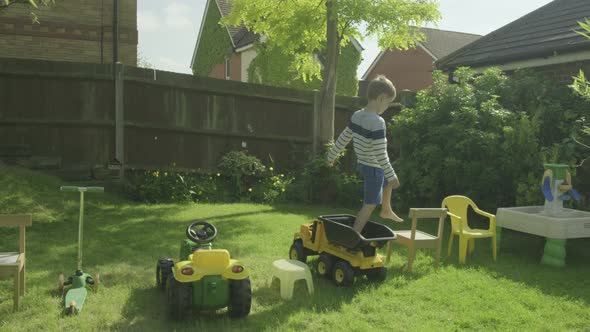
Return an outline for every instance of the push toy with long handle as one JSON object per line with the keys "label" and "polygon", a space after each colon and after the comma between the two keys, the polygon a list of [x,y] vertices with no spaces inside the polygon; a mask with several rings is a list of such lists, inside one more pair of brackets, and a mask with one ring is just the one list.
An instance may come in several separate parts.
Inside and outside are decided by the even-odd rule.
{"label": "push toy with long handle", "polygon": [[84,194],[87,192],[95,192],[100,193],[104,192],[104,187],[88,187],[66,186],[61,186],[59,190],[66,192],[80,192],[80,198],[79,222],[78,235],[78,247],[77,268],[74,274],[65,281],[63,274],[60,275],[59,280],[59,289],[63,292],[64,286],[71,286],[67,292],[64,299],[66,314],[77,314],[82,310],[85,300],[87,294],[86,285],[93,285],[95,290],[96,290],[100,281],[98,273],[95,279],[89,274],[83,272],[82,269],[83,245],[83,232],[84,210]]}

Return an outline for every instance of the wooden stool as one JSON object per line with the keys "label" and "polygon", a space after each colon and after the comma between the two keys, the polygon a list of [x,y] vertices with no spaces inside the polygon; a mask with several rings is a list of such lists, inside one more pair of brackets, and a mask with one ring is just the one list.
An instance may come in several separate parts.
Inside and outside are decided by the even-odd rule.
{"label": "wooden stool", "polygon": [[0,227],[19,226],[19,252],[0,252],[0,278],[9,276],[14,278],[14,311],[18,310],[20,305],[20,297],[25,295],[26,286],[25,285],[25,226],[32,226],[32,216],[29,214],[17,214],[13,215],[0,215]]}
{"label": "wooden stool", "polygon": [[[408,257],[407,270],[411,272],[416,250],[418,248],[427,248],[436,249],[435,266],[438,267],[440,257],[443,228],[444,223],[447,213],[447,209],[437,208],[410,208],[410,216],[412,220],[411,230],[394,231],[397,237],[396,243],[406,246],[408,249]],[[424,218],[435,219],[435,218],[439,220],[437,235],[433,235],[417,230],[417,223],[418,219],[426,219]],[[388,241],[386,262],[389,263],[391,252],[391,241]]]}

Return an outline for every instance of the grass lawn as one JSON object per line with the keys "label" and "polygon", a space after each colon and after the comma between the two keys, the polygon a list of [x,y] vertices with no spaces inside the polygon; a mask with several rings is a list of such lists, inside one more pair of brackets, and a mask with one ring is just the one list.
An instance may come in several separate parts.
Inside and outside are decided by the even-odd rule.
{"label": "grass lawn", "polygon": [[[419,251],[412,274],[403,272],[406,250],[396,246],[385,283],[374,284],[361,277],[352,288],[337,288],[326,280],[314,279],[316,292],[313,296],[301,295],[290,301],[281,301],[276,284],[271,284],[271,264],[275,259],[286,258],[293,234],[301,224],[320,214],[337,213],[355,213],[355,210],[322,206],[231,204],[148,205],[132,203],[112,193],[87,195],[84,241],[84,267],[87,272],[101,274],[102,286],[98,294],[90,293],[81,316],[61,317],[62,301],[56,290],[58,273],[70,274],[75,269],[77,249],[78,194],[59,192],[60,180],[21,169],[0,168],[0,213],[33,212],[33,226],[27,230],[27,292],[19,312],[12,313],[12,280],[0,280],[0,331],[187,331],[192,330],[215,331],[367,331],[371,330],[396,331],[487,330],[539,331],[588,330],[590,326],[590,243],[589,239],[569,241],[567,267],[560,269],[539,265],[542,238],[505,231],[497,263],[491,260],[489,240],[476,242],[477,248],[464,267],[457,265],[457,251],[437,270],[433,269],[431,251]],[[219,233],[213,247],[227,249],[250,268],[253,291],[252,313],[245,320],[229,320],[223,311],[201,315],[184,322],[174,322],[167,318],[164,294],[155,288],[155,264],[159,257],[177,258],[179,244],[189,220],[205,218],[217,226]],[[17,229],[0,229],[0,251],[16,250]],[[407,222],[401,225],[389,225],[395,228],[409,227]]]}

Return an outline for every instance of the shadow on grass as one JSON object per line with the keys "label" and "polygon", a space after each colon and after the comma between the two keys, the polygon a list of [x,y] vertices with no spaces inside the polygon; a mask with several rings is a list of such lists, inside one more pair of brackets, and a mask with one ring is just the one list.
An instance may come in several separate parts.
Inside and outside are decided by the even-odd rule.
{"label": "shadow on grass", "polygon": [[541,264],[545,239],[542,237],[503,229],[500,250],[498,254],[498,262],[494,264],[486,264],[485,269],[493,275],[522,283],[539,290],[548,295],[575,299],[583,301],[586,305],[590,305],[590,266],[590,253],[587,249],[590,245],[590,239],[568,239],[567,246],[566,267],[554,267]]}
{"label": "shadow on grass", "polygon": [[[590,306],[590,281],[587,276],[590,275],[590,253],[587,249],[590,245],[590,239],[571,239],[567,241],[567,248],[566,267],[562,268],[547,266],[540,264],[546,238],[505,229],[501,233],[501,241],[498,245],[497,262],[492,261],[491,239],[479,239],[475,241],[476,245],[474,254],[468,255],[466,265],[458,264],[458,242],[456,237],[451,255],[447,258],[448,242],[451,228],[448,218],[444,228],[441,254],[441,267],[449,265],[459,268],[479,268],[498,278],[505,278],[539,290],[546,295],[580,300]],[[404,268],[407,260],[407,251],[405,247],[393,245],[393,253],[398,255],[397,272],[409,280],[415,280],[435,272],[433,265],[435,251],[420,249],[418,254],[429,258],[416,259],[412,273],[406,272]],[[435,235],[437,222],[419,222],[419,229]],[[406,222],[400,224],[383,221],[394,230],[410,229],[410,223]],[[475,219],[471,227],[478,228],[487,228],[487,222]],[[399,266],[400,257],[404,265]],[[384,249],[381,254],[386,254]]]}
{"label": "shadow on grass", "polygon": [[458,264],[458,247],[456,239],[453,248],[451,256],[447,258],[448,238],[450,229],[445,229],[441,258],[444,265],[452,265],[458,268],[474,267],[484,270],[491,275],[497,278],[504,278],[539,290],[545,294],[551,296],[562,297],[580,300],[590,306],[590,281],[587,276],[590,275],[590,253],[587,249],[590,244],[590,239],[571,239],[567,241],[567,248],[566,267],[562,268],[543,265],[541,263],[545,241],[544,237],[537,236],[506,229],[502,231],[501,240],[498,244],[497,261],[492,260],[491,239],[479,239],[475,241],[476,245],[474,253],[467,256],[466,265]]}
{"label": "shadow on grass", "polygon": [[113,329],[119,331],[169,330],[184,331],[197,329],[208,331],[242,330],[247,331],[278,330],[284,325],[288,324],[291,329],[305,328],[305,321],[297,322],[290,321],[290,317],[300,312],[315,313],[329,311],[337,311],[344,304],[350,303],[357,293],[373,286],[362,282],[350,288],[337,288],[330,281],[323,279],[314,280],[315,294],[309,295],[304,281],[296,282],[293,299],[284,301],[279,294],[279,283],[276,279],[271,283],[253,289],[253,300],[252,311],[248,317],[241,319],[230,319],[227,314],[227,310],[223,309],[213,312],[194,312],[194,315],[180,322],[173,320],[168,316],[165,293],[155,288],[141,288],[133,290],[126,303],[122,312],[123,318],[114,325]]}
{"label": "shadow on grass", "polygon": [[[84,224],[83,257],[83,267],[112,264],[124,261],[130,265],[145,264],[146,256],[151,258],[169,256],[176,258],[179,242],[185,238],[185,230],[191,220],[180,220],[176,217],[179,210],[177,206],[165,206],[153,207],[124,205],[116,208],[100,208],[90,209],[86,214]],[[78,246],[78,221],[76,215],[59,222],[38,224],[27,231],[27,252],[29,268],[40,270],[53,270],[68,273],[75,269]],[[223,232],[223,237],[231,239],[244,232],[256,232],[256,225],[250,222],[240,222],[238,227],[231,227],[231,218],[264,213],[263,211],[222,215],[209,219],[220,220],[216,223]],[[9,247],[12,241],[3,238],[0,242],[0,247]]]}

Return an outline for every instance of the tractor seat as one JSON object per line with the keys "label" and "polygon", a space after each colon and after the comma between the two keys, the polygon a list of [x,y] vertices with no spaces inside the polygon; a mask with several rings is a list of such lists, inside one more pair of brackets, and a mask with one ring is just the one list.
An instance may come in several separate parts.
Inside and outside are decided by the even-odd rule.
{"label": "tractor seat", "polygon": [[205,266],[211,268],[225,268],[229,265],[230,261],[230,255],[228,251],[224,249],[212,249],[210,250],[198,250],[193,253],[191,259],[195,266]]}

